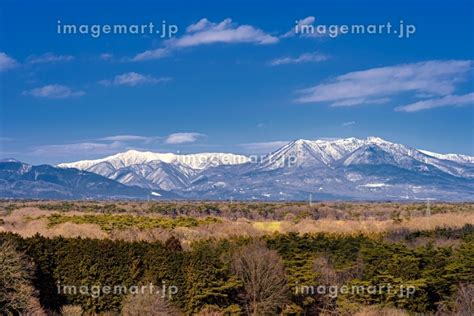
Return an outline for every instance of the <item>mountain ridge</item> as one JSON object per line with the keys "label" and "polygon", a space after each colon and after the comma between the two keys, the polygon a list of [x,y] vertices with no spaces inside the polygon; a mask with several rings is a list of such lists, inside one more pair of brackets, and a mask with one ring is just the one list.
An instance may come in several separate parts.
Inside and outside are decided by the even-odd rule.
{"label": "mountain ridge", "polygon": [[455,154],[439,154],[388,141],[378,137],[371,136],[364,139],[354,138],[308,140],[297,139],[254,161],[251,156],[247,156],[227,153],[204,153],[181,155],[176,154],[130,151],[95,160],[90,160],[59,164],[60,168],[73,167],[97,173],[127,185],[136,185],[143,188],[170,191],[189,198],[225,199],[230,196],[243,199],[302,199],[310,193],[318,193],[336,197],[363,199],[403,198],[418,199],[430,198],[453,199],[474,199],[474,157]]}
{"label": "mountain ridge", "polygon": [[147,199],[151,197],[155,200],[164,195],[170,198],[175,196],[162,191],[158,192],[151,191],[137,186],[129,186],[94,173],[71,168],[64,169],[48,165],[40,165],[34,166],[14,160],[0,162],[0,198],[52,199]]}
{"label": "mountain ridge", "polygon": [[86,199],[93,198],[106,199],[113,198],[150,199],[200,199],[223,200],[231,199],[250,200],[305,200],[311,193],[314,199],[381,200],[420,200],[433,199],[455,201],[474,201],[474,157],[455,154],[439,154],[384,140],[378,137],[370,137],[362,139],[352,137],[340,139],[307,140],[303,139],[294,140],[266,155],[262,155],[257,159],[251,156],[227,153],[202,153],[181,155],[169,153],[143,152],[132,150],[99,159],[60,164],[56,167],[47,165],[34,166],[22,163],[10,158],[0,161],[0,198],[31,198]]}
{"label": "mountain ridge", "polygon": [[[185,154],[163,153],[147,151],[130,150],[119,153],[99,159],[85,160],[61,163],[57,165],[58,167],[69,168],[86,169],[98,163],[113,160],[117,160],[125,166],[149,162],[157,160],[168,163],[175,162],[192,161],[195,157],[197,161],[204,160],[209,157],[233,160],[234,163],[226,163],[229,164],[242,164],[250,161],[249,156],[231,153],[211,152],[207,152],[191,154]],[[366,143],[381,144],[388,144],[405,146],[387,141],[379,137],[374,136],[370,136],[364,139],[361,139],[353,137],[327,140],[323,139],[310,140],[306,139],[296,139],[276,150],[274,152],[278,151],[292,144],[305,143],[311,143],[321,147],[330,147],[334,156],[334,151],[345,147],[340,145],[346,143],[352,143],[352,148],[355,149]],[[474,156],[451,153],[443,154],[425,150],[412,148],[429,157],[461,163],[470,163],[474,164]],[[195,162],[187,165],[196,169],[203,169],[207,167],[202,164],[198,167]],[[267,155],[272,155],[272,152]]]}

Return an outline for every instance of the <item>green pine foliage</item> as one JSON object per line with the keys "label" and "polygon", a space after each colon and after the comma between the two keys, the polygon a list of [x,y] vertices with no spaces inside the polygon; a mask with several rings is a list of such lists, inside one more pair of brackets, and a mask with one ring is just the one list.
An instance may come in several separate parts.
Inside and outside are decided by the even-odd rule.
{"label": "green pine foliage", "polygon": [[46,216],[48,223],[48,227],[52,227],[64,223],[70,222],[76,224],[98,224],[103,231],[111,231],[115,229],[121,230],[129,228],[136,228],[141,230],[159,228],[172,229],[178,227],[195,227],[197,226],[220,222],[219,218],[211,217],[207,217],[202,219],[198,219],[190,217],[178,217],[174,218],[162,217],[148,217],[133,215],[116,215],[112,214],[86,215],[74,215],[55,214]]}
{"label": "green pine foliage", "polygon": [[[344,311],[360,305],[390,306],[416,313],[434,313],[441,304],[452,311],[459,284],[474,284],[474,227],[468,224],[465,228],[408,234],[400,242],[390,242],[384,236],[313,234],[276,234],[262,238],[269,249],[276,250],[283,260],[289,288],[289,303],[281,312],[286,315],[317,314],[323,307]],[[7,233],[0,233],[0,244],[10,239],[34,263],[35,269],[32,281],[43,309],[59,312],[62,306],[69,305],[81,306],[84,313],[120,312],[125,295],[102,293],[95,295],[62,291],[58,295],[58,287],[67,285],[97,287],[118,285],[128,287],[151,283],[157,286],[176,287],[178,292],[169,297],[169,301],[187,315],[196,314],[203,310],[217,310],[229,315],[239,314],[244,309],[238,294],[242,292],[242,282],[233,274],[230,264],[232,253],[242,245],[253,241],[249,238],[201,241],[183,249],[179,241],[174,236],[165,242],[128,242],[119,240],[71,238],[47,238],[37,235],[27,238]],[[295,287],[303,285],[319,285],[325,282],[333,282],[339,285],[353,286],[390,284],[394,288],[413,286],[417,289],[415,295],[407,297],[398,292],[390,292],[385,289],[378,293],[341,294],[336,299],[324,300],[319,294],[303,295],[294,292]],[[457,241],[457,245],[441,246],[429,243],[419,247],[409,246],[406,240],[411,242],[424,234],[434,238],[440,235]],[[103,214],[110,220],[120,227],[124,218],[139,226],[133,219],[116,215]],[[174,218],[179,222],[170,225],[180,225],[189,219]],[[62,215],[54,221],[64,221]],[[77,220],[72,215],[66,220]]]}

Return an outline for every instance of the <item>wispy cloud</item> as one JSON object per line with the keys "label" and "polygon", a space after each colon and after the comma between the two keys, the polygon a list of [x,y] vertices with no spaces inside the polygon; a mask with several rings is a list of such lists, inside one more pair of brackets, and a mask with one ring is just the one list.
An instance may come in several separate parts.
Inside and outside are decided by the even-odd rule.
{"label": "wispy cloud", "polygon": [[143,136],[133,135],[117,135],[113,136],[110,136],[99,138],[96,140],[105,141],[116,141],[125,142],[142,141],[147,142],[158,138],[156,137]]}
{"label": "wispy cloud", "polygon": [[131,60],[132,61],[141,61],[159,59],[166,57],[170,55],[171,49],[167,48],[156,48],[158,49],[147,50],[134,56]]}
{"label": "wispy cloud", "polygon": [[100,81],[101,84],[106,86],[115,85],[135,86],[139,85],[148,84],[157,84],[171,80],[170,78],[165,77],[157,78],[149,75],[145,75],[134,72],[129,72],[119,75],[115,76],[112,80],[104,80]]}
{"label": "wispy cloud", "polygon": [[204,134],[191,132],[192,133],[188,133],[184,132],[186,133],[175,133],[171,134],[166,138],[165,143],[168,144],[179,144],[196,142],[198,139],[205,136]]}
{"label": "wispy cloud", "polygon": [[474,105],[474,93],[469,93],[464,95],[448,95],[442,98],[436,98],[425,100],[420,101],[406,105],[395,108],[396,111],[409,112],[413,112],[435,108],[440,107],[453,106],[457,106]]}
{"label": "wispy cloud", "polygon": [[114,55],[110,53],[103,53],[99,55],[99,59],[106,61],[109,61],[113,59],[114,57]]}
{"label": "wispy cloud", "polygon": [[391,98],[377,98],[373,99],[359,98],[355,98],[353,99],[347,99],[335,102],[331,104],[331,106],[336,107],[346,107],[353,106],[361,104],[384,104],[389,102]]}
{"label": "wispy cloud", "polygon": [[32,55],[27,58],[27,62],[31,64],[52,63],[61,62],[65,62],[74,60],[74,56],[68,55],[57,55],[53,53],[49,52],[42,55],[36,56],[37,55]]}
{"label": "wispy cloud", "polygon": [[354,121],[347,121],[349,122],[345,122],[341,124],[341,126],[346,127],[351,126],[356,124],[356,122]]}
{"label": "wispy cloud", "polygon": [[297,92],[301,95],[295,100],[300,103],[318,103],[327,102],[334,106],[352,106],[362,104],[369,104],[386,103],[393,97],[403,93],[426,94],[437,96],[446,96],[453,93],[458,83],[465,81],[472,67],[472,62],[468,60],[460,60],[438,61],[431,61],[368,69],[368,70],[352,72],[339,76],[332,80]]}
{"label": "wispy cloud", "polygon": [[174,38],[166,41],[164,47],[145,51],[134,56],[131,60],[136,61],[159,59],[170,55],[173,50],[184,48],[221,43],[231,44],[234,43],[247,43],[263,45],[275,43],[279,41],[278,37],[273,36],[256,27],[249,25],[239,25],[228,18],[218,23],[211,22],[207,18],[203,18],[196,23],[188,26],[184,35],[180,37]]}
{"label": "wispy cloud", "polygon": [[[314,24],[317,19],[313,16],[308,16],[308,17],[295,21],[295,25],[287,32],[280,37],[285,38],[293,37],[297,36],[318,38],[325,37],[329,34],[325,33],[319,32],[319,30]],[[306,31],[310,30],[311,32]]]}
{"label": "wispy cloud", "polygon": [[[114,154],[132,149],[141,150],[153,150],[156,146],[175,145],[190,143],[194,142],[207,135],[199,133],[174,133],[167,136],[147,136],[127,134],[119,135],[114,135],[89,139],[76,140],[61,144],[46,144],[32,147],[29,152],[35,155],[45,157],[53,157],[62,160],[68,158],[73,158],[77,160],[78,157],[88,158]],[[0,138],[0,145],[2,140]]]}
{"label": "wispy cloud", "polygon": [[214,23],[203,17],[199,22],[198,22],[187,27],[186,34],[178,38],[169,40],[168,45],[175,47],[187,47],[218,43],[242,43],[265,44],[270,44],[278,42],[278,38],[268,34],[261,30],[250,25],[238,25],[228,18],[219,23]]}
{"label": "wispy cloud", "polygon": [[326,55],[320,53],[314,52],[316,53],[305,53],[296,57],[285,57],[279,58],[272,60],[269,64],[272,66],[284,65],[289,64],[294,64],[307,63],[314,62],[312,63],[326,61],[329,57]]}
{"label": "wispy cloud", "polygon": [[4,52],[0,52],[0,72],[8,70],[16,67],[18,64],[16,61],[5,53]]}
{"label": "wispy cloud", "polygon": [[52,85],[48,85],[41,87],[25,91],[21,94],[26,95],[30,95],[34,97],[41,98],[46,98],[59,99],[82,96],[86,93],[81,90],[74,90],[71,88],[63,85],[53,84]]}
{"label": "wispy cloud", "polygon": [[82,154],[86,153],[91,154],[110,154],[115,153],[123,148],[123,144],[120,142],[105,143],[89,142],[82,142],[78,143],[60,144],[38,146],[33,149],[33,154],[38,155],[52,157],[65,157],[70,156],[70,153],[73,152],[77,154]]}
{"label": "wispy cloud", "polygon": [[273,151],[287,144],[288,144],[289,141],[271,141],[269,142],[262,142],[246,143],[238,144],[238,146],[242,148],[247,152],[255,154],[268,153]]}

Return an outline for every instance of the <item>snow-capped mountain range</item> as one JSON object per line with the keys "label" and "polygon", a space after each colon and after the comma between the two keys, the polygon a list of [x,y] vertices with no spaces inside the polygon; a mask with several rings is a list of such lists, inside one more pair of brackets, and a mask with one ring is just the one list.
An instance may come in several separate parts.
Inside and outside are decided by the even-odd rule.
{"label": "snow-capped mountain range", "polygon": [[251,199],[266,200],[306,199],[310,193],[316,199],[366,199],[370,200],[391,199],[421,199],[474,200],[474,157],[455,154],[438,154],[387,141],[377,137],[369,137],[365,139],[350,138],[331,140],[300,140],[293,141],[273,152],[261,157],[237,155],[226,153],[205,153],[182,155],[167,153],[142,152],[133,150],[100,159],[58,164],[59,168],[74,168],[98,174],[126,185],[133,185],[148,189],[169,191],[186,198],[213,199]]}
{"label": "snow-capped mountain range", "polygon": [[135,185],[146,188],[170,190],[183,189],[189,185],[189,180],[204,171],[210,168],[225,165],[232,165],[245,164],[251,160],[247,156],[224,153],[205,153],[181,155],[170,153],[164,153],[142,152],[134,150],[129,151],[101,159],[80,161],[72,163],[67,163],[59,164],[58,167],[65,168],[73,168],[93,172],[128,185]]}

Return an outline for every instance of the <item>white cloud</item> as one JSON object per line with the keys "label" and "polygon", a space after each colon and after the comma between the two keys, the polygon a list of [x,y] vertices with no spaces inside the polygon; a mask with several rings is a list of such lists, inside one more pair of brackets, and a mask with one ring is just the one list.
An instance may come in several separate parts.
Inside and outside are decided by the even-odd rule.
{"label": "white cloud", "polygon": [[244,143],[238,145],[238,146],[243,148],[248,152],[256,154],[265,153],[269,153],[289,143],[289,141],[272,141],[268,142],[264,142]]}
{"label": "white cloud", "polygon": [[106,143],[84,142],[79,143],[62,144],[54,145],[48,145],[38,146],[33,149],[33,154],[38,155],[44,156],[59,157],[69,156],[72,151],[75,155],[84,153],[91,154],[109,154],[117,152],[119,150],[123,149],[123,144],[119,142]]}
{"label": "white cloud", "polygon": [[110,85],[117,85],[134,86],[146,84],[156,84],[168,81],[171,79],[166,77],[158,78],[149,75],[145,75],[134,72],[130,72],[119,75],[115,76],[112,80],[104,80],[100,81],[100,83],[107,86]]}
{"label": "white cloud", "polygon": [[387,98],[367,99],[365,98],[358,98],[354,99],[347,99],[340,101],[335,102],[331,104],[331,106],[336,107],[344,107],[353,106],[361,104],[384,104],[389,102],[390,100],[391,99]]}
{"label": "white cloud", "polygon": [[49,52],[39,56],[32,55],[27,58],[27,62],[31,64],[50,63],[61,62],[65,62],[74,60],[74,57],[69,55],[56,55],[53,53]]}
{"label": "white cloud", "polygon": [[406,105],[395,108],[396,111],[409,112],[413,112],[440,107],[451,106],[455,106],[474,105],[474,93],[469,93],[464,95],[448,95],[442,98],[437,98],[420,101]]}
{"label": "white cloud", "polygon": [[149,141],[155,139],[156,139],[156,137],[152,137],[133,135],[116,135],[114,136],[109,136],[101,138],[98,138],[98,140],[105,141],[119,141],[123,142],[138,141]]}
{"label": "white cloud", "polygon": [[191,33],[201,31],[205,29],[207,29],[213,26],[213,22],[212,24],[207,18],[202,18],[202,19],[197,22],[197,23],[189,25],[186,29],[187,34],[188,33]]}
{"label": "white cloud", "polygon": [[319,62],[326,61],[329,57],[325,55],[318,53],[305,53],[297,57],[284,57],[275,59],[270,62],[270,65],[275,66],[289,64],[296,64],[314,62]]}
{"label": "white cloud", "polygon": [[327,36],[328,34],[327,32],[321,33],[319,29],[313,24],[317,19],[313,16],[308,16],[308,17],[295,21],[295,26],[290,30],[286,33],[281,36],[283,38],[293,37],[298,36],[319,38]]}
{"label": "white cloud", "polygon": [[195,24],[191,25],[187,28],[187,33],[181,37],[169,40],[168,45],[175,47],[188,47],[208,44],[221,43],[243,43],[266,44],[270,44],[278,42],[278,38],[270,35],[259,29],[249,25],[238,25],[232,22],[231,18],[228,18],[219,23],[214,23],[204,18]]}
{"label": "white cloud", "polygon": [[341,124],[341,126],[346,127],[351,126],[356,124],[356,122],[354,121],[347,121],[349,122],[345,122]]}
{"label": "white cloud", "polygon": [[176,144],[191,143],[196,141],[201,137],[205,136],[204,134],[196,133],[173,133],[175,134],[171,134],[166,138],[165,143],[168,144]]}
{"label": "white cloud", "polygon": [[15,68],[18,64],[13,58],[9,57],[6,53],[2,52],[0,52],[0,72],[5,71],[9,69]]}
{"label": "white cloud", "polygon": [[239,25],[235,23],[229,18],[217,23],[212,22],[204,18],[195,23],[188,26],[184,35],[180,37],[170,39],[165,42],[165,46],[160,48],[145,51],[134,56],[130,61],[138,61],[158,59],[168,56],[175,49],[220,43],[235,43],[270,44],[275,43],[279,41],[278,37],[273,36],[267,33],[262,30],[250,25]]}
{"label": "white cloud", "polygon": [[150,145],[161,144],[166,144],[171,145],[189,143],[195,142],[198,139],[206,135],[198,133],[175,133],[167,136],[168,137],[152,136],[128,135],[116,135],[103,137],[92,139],[71,141],[65,144],[48,144],[34,147],[30,149],[34,155],[38,155],[52,157],[70,157],[72,152],[76,156],[104,155],[108,155],[113,154],[131,149],[144,150],[150,150]]}
{"label": "white cloud", "polygon": [[74,90],[66,86],[55,84],[51,84],[53,85],[48,85],[23,92],[23,95],[29,95],[40,98],[49,98],[58,99],[83,96],[86,92],[79,90]]}
{"label": "white cloud", "polygon": [[159,49],[147,50],[134,56],[131,60],[132,61],[140,61],[149,60],[160,59],[169,55],[170,53],[170,49],[166,48],[157,48]]}
{"label": "white cloud", "polygon": [[315,103],[328,102],[335,106],[350,106],[365,103],[387,103],[391,97],[404,93],[425,94],[430,94],[438,96],[450,95],[455,89],[456,84],[465,80],[471,69],[472,61],[460,60],[438,61],[431,61],[368,69],[368,70],[352,72],[339,76],[327,82],[299,91],[300,95],[296,101],[302,103]]}

